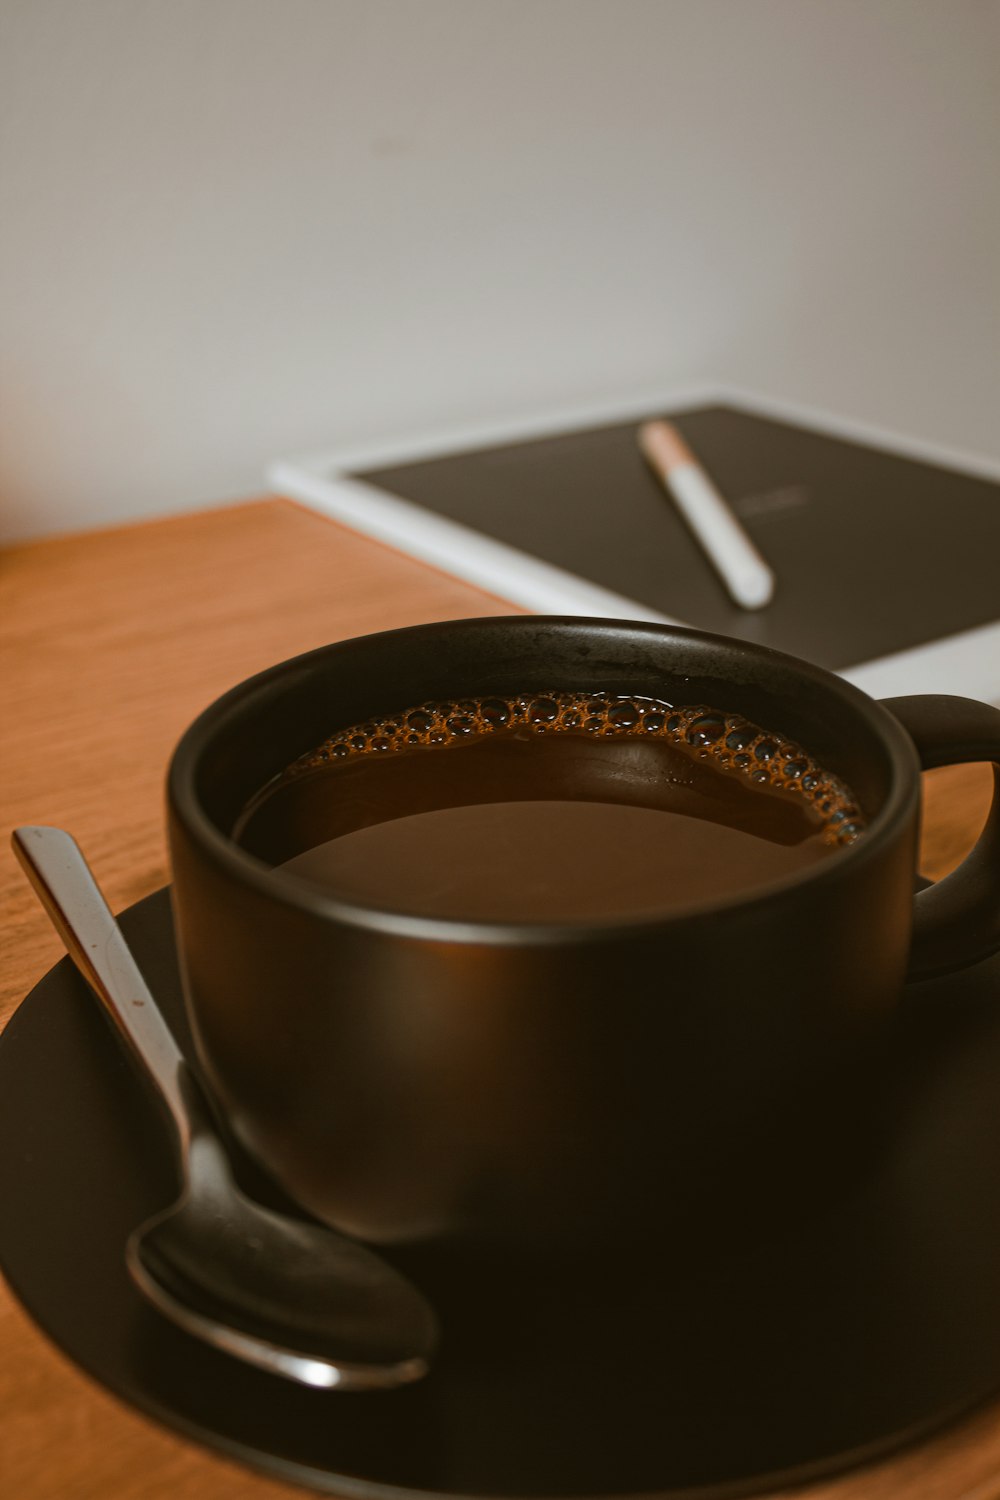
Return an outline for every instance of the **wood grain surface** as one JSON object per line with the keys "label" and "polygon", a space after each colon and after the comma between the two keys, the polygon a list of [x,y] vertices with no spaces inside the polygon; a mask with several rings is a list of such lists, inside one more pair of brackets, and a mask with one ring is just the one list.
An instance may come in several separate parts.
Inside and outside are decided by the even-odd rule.
{"label": "wood grain surface", "polygon": [[[0,1025],[62,951],[10,852],[6,833],[20,822],[55,823],[75,833],[116,911],[167,883],[162,806],[164,771],[174,743],[198,711],[235,682],[286,657],[336,639],[433,619],[513,612],[511,606],[286,501],[269,499],[134,526],[53,539],[0,552],[0,672],[6,709],[0,754],[2,931],[0,935]],[[126,1408],[67,1363],[0,1287],[0,1494],[15,1500],[286,1500],[302,1491],[261,1477],[183,1441]],[[815,1500],[991,1500],[1000,1495],[1000,1403],[884,1463],[794,1493]],[[936,877],[962,858],[982,823],[989,789],[984,767],[935,771],[927,780],[923,869]]]}

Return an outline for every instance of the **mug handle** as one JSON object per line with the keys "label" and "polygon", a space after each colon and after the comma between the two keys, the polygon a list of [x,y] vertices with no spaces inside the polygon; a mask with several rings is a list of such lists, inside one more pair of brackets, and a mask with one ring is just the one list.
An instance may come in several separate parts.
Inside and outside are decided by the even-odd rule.
{"label": "mug handle", "polygon": [[881,700],[913,739],[923,770],[945,765],[981,761],[993,761],[994,796],[986,824],[973,850],[955,871],[916,895],[913,936],[908,980],[925,979],[973,964],[1000,948],[1000,710],[979,701],[946,695],[916,695]]}

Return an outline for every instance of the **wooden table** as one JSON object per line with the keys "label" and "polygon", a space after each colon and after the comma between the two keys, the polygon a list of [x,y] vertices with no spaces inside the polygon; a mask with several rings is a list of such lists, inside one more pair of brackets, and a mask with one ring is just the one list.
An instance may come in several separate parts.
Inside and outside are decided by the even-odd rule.
{"label": "wooden table", "polygon": [[[116,910],[129,905],[168,882],[162,807],[163,774],[173,745],[192,718],[223,690],[266,665],[335,639],[433,619],[511,612],[513,607],[284,500],[265,500],[128,527],[46,540],[0,553],[0,655],[6,712],[0,777],[4,803],[0,875],[5,920],[0,941],[0,1025],[62,952],[7,846],[6,831],[20,822],[54,823],[75,832]],[[302,1491],[262,1478],[184,1442],[126,1408],[70,1365],[38,1332],[3,1287],[0,1291],[0,1493],[18,1500],[286,1500]],[[987,1500],[1000,1495],[1000,1404],[995,1404],[920,1447],[860,1473],[795,1492],[812,1500]],[[989,783],[982,767],[935,772],[928,780],[924,869],[941,874],[965,852],[982,821]]]}

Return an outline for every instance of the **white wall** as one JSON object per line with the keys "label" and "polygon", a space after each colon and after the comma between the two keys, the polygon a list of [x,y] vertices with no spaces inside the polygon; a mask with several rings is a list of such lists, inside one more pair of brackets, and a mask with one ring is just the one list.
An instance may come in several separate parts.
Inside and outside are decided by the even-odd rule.
{"label": "white wall", "polygon": [[2,176],[0,535],[21,536],[195,505],[260,489],[263,466],[276,455],[626,395],[693,376],[719,377],[972,452],[1000,456],[998,7],[994,0],[0,0]]}

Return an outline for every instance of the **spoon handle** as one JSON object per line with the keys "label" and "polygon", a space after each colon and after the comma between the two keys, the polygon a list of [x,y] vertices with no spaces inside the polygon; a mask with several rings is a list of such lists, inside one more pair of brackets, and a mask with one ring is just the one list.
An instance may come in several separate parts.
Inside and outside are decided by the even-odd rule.
{"label": "spoon handle", "polygon": [[67,832],[54,827],[26,826],[13,830],[12,843],[17,856],[74,963],[130,1045],[159,1092],[176,1126],[182,1155],[186,1154],[191,1138],[191,1123],[182,1090],[186,1063],[149,990],[79,846]]}

